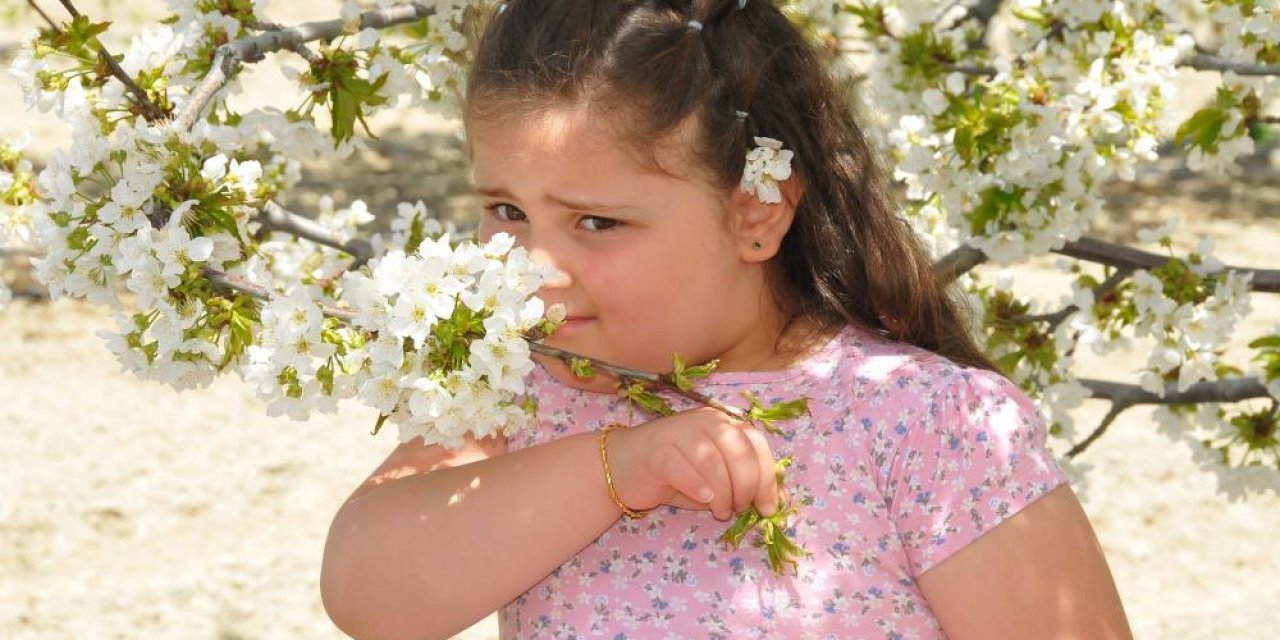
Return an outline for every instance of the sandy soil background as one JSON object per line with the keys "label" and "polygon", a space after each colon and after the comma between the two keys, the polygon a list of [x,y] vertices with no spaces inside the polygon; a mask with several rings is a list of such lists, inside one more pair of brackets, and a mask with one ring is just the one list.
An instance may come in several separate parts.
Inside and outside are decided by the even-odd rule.
{"label": "sandy soil background", "polygon": [[[95,332],[109,325],[105,311],[75,302],[15,302],[0,319],[0,639],[168,638],[227,640],[342,637],[322,613],[316,588],[320,557],[328,522],[340,502],[394,444],[391,434],[371,438],[372,413],[356,409],[302,423],[268,418],[245,384],[224,378],[205,391],[180,393],[123,375]],[[1078,460],[1092,467],[1079,490],[1104,547],[1138,638],[1270,640],[1280,635],[1280,559],[1274,551],[1275,531],[1280,531],[1280,500],[1273,496],[1232,504],[1214,491],[1215,479],[1196,470],[1188,450],[1157,435],[1147,409],[1126,413],[1101,442]],[[1218,255],[1229,264],[1280,267],[1280,178],[1275,164],[1260,156],[1238,180],[1207,179],[1180,172],[1174,160],[1111,193],[1114,215],[1098,232],[1105,238],[1128,240],[1135,229],[1177,214],[1186,222],[1178,240],[1188,245],[1205,232],[1218,237]],[[426,199],[435,210],[458,216],[472,210],[459,142],[448,124],[420,114],[387,114],[374,122],[381,141],[353,163],[307,165],[307,186],[292,204],[303,212],[324,192],[342,203],[360,197],[382,212],[399,200]],[[0,84],[0,139],[31,131],[37,161],[66,139],[52,120],[22,113],[16,86],[4,79]],[[1052,300],[1065,290],[1050,259],[1015,270],[1017,288]],[[1280,322],[1280,299],[1258,295],[1254,313],[1240,331],[1243,343]],[[1083,364],[1090,375],[1124,380],[1141,359],[1132,355]],[[247,101],[264,99],[278,86],[279,76],[265,71],[246,78]],[[108,15],[141,25],[159,10],[113,2]],[[325,3],[298,4],[277,12],[281,22],[328,14]],[[0,59],[6,58],[28,19],[0,26]],[[1079,416],[1082,429],[1097,423],[1107,406],[1090,402]],[[492,638],[496,630],[491,617],[459,637]],[[6,277],[22,277],[11,260]]]}

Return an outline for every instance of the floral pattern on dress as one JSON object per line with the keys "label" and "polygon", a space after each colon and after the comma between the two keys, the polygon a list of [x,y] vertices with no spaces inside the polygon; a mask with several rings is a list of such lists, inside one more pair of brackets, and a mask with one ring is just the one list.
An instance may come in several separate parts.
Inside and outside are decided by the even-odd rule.
{"label": "floral pattern on dress", "polygon": [[[766,435],[776,456],[794,455],[786,486],[792,498],[807,502],[792,524],[791,537],[811,552],[794,575],[774,576],[761,549],[745,544],[740,550],[727,549],[718,539],[727,526],[706,512],[661,508],[640,520],[620,519],[613,527],[499,612],[502,639],[606,638],[610,640],[699,638],[720,639],[756,638],[916,640],[946,638],[916,583],[916,578],[1066,480],[1045,444],[1046,427],[1036,409],[1017,387],[995,372],[961,367],[935,354],[848,326],[822,349],[788,370],[767,372],[718,372],[705,381],[702,390],[728,405],[745,406],[744,392],[771,403],[808,396],[811,415],[780,424],[782,435]],[[511,451],[615,423],[636,424],[646,419],[618,397],[566,388],[540,368],[530,375],[530,387],[539,404],[537,427],[510,438]]]}

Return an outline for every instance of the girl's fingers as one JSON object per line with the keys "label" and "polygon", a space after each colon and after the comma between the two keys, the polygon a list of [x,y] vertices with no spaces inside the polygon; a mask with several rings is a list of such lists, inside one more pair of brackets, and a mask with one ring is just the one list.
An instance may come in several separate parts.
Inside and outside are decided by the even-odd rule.
{"label": "girl's fingers", "polygon": [[715,432],[715,441],[726,463],[732,491],[732,508],[735,513],[743,512],[753,503],[759,490],[761,469],[760,458],[756,443],[745,434],[754,429],[749,426],[744,427],[734,423],[722,423]]}
{"label": "girl's fingers", "polygon": [[706,506],[714,496],[714,490],[711,485],[702,475],[688,457],[675,446],[669,446],[663,448],[659,453],[656,462],[658,469],[658,475],[665,480],[668,485],[700,506]]}
{"label": "girl's fingers", "polygon": [[753,502],[759,512],[763,515],[770,515],[778,509],[779,493],[774,465],[775,461],[767,440],[759,429],[747,425],[740,430],[751,443],[756,453],[756,458],[755,462],[758,466],[757,487]]}
{"label": "girl's fingers", "polygon": [[725,520],[732,516],[732,486],[728,468],[721,452],[715,442],[705,438],[700,438],[685,445],[682,452],[698,471],[699,475],[709,484],[713,494],[708,502],[713,515],[718,519]]}

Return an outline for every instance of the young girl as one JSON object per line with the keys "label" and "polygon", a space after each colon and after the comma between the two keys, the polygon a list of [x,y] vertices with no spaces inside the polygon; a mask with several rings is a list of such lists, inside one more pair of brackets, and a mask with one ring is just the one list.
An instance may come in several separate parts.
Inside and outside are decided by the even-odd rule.
{"label": "young girl", "polygon": [[[638,369],[668,371],[674,353],[691,362],[720,361],[703,390],[740,408],[747,392],[770,402],[808,397],[812,415],[782,423],[779,436],[690,404],[674,416],[655,419],[630,409],[604,377],[582,380],[546,361],[528,380],[539,407],[537,428],[507,440],[473,441],[455,452],[412,442],[400,445],[337,512],[325,552],[321,592],[336,624],[356,639],[445,638],[498,609],[503,638],[1126,638],[1130,633],[1112,579],[1085,515],[1044,445],[1044,425],[1025,397],[984,359],[908,227],[896,215],[882,174],[844,99],[801,34],[777,8],[762,0],[515,0],[495,12],[480,41],[465,107],[476,189],[486,208],[481,235],[506,232],[562,274],[540,294],[569,313],[549,344]],[[787,500],[804,505],[792,519],[794,540],[812,553],[789,575],[773,574],[760,547],[726,548],[719,540],[731,515],[753,505],[766,514],[780,508],[773,461],[788,454],[796,460],[786,476]]]}

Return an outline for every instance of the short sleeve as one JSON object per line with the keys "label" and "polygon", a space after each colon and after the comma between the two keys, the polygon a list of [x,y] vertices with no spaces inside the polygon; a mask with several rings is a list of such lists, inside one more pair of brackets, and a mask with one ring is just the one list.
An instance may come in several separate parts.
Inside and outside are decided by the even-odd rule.
{"label": "short sleeve", "polygon": [[975,369],[948,369],[949,376],[942,380],[925,396],[927,409],[909,422],[900,440],[886,481],[886,500],[915,577],[921,574],[1067,480],[1046,446],[1046,426],[1035,406],[1013,383],[997,373]]}

